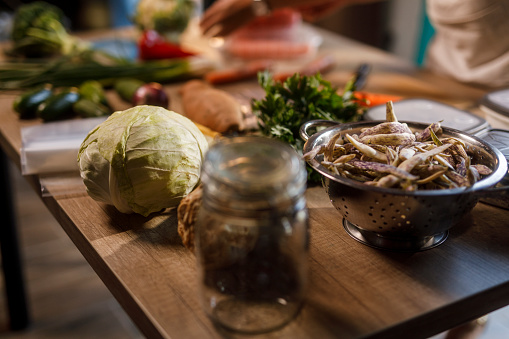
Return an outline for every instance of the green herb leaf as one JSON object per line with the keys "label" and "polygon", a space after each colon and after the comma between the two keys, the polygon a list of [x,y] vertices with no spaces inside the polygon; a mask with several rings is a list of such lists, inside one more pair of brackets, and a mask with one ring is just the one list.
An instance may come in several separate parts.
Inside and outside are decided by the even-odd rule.
{"label": "green herb leaf", "polygon": [[[320,74],[313,76],[302,76],[297,73],[282,83],[274,81],[269,72],[260,72],[258,76],[258,82],[265,91],[265,97],[260,100],[252,100],[252,110],[259,119],[259,124],[262,134],[284,141],[301,153],[304,142],[299,135],[299,131],[302,124],[308,121],[318,119],[348,122],[359,120],[364,112],[364,108],[359,105],[359,99],[355,98],[354,93],[355,88],[353,81],[348,81],[342,94],[328,82],[323,79]],[[320,175],[308,168],[308,183],[316,183],[320,181]]]}

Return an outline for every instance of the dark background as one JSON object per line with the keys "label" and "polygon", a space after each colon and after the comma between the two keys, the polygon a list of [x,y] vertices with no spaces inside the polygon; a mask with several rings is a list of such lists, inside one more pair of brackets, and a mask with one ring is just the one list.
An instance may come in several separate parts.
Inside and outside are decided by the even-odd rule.
{"label": "dark background", "polygon": [[[387,50],[390,46],[391,38],[387,26],[388,2],[351,6],[333,14],[315,23],[316,25],[338,33],[356,40]],[[120,0],[80,0],[74,1],[54,0],[45,1],[61,8],[69,19],[70,30],[77,31],[115,27],[131,23],[128,14],[121,13],[119,7]],[[31,2],[19,0],[2,0],[0,10],[4,12],[12,12],[21,4]],[[204,9],[209,6],[214,0],[204,0]],[[111,9],[115,8],[116,12]]]}

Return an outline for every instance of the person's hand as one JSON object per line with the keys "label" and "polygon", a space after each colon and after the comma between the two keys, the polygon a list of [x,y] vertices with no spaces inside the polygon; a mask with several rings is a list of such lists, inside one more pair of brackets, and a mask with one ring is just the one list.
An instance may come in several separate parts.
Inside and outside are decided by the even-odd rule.
{"label": "person's hand", "polygon": [[251,6],[252,0],[217,0],[207,9],[202,18],[200,23],[200,27],[204,35],[209,36],[226,36],[255,18],[255,15]]}
{"label": "person's hand", "polygon": [[[252,7],[252,0],[216,0],[204,14],[200,23],[201,30],[205,36],[226,36],[251,21],[255,16]],[[314,21],[337,10],[342,7],[352,4],[373,2],[381,0],[270,0],[270,8],[275,9],[287,7],[293,8],[301,12],[304,19],[308,21]]]}
{"label": "person's hand", "polygon": [[299,6],[295,8],[301,13],[304,20],[311,22],[315,21],[328,15],[334,12],[347,5],[350,2],[343,0],[332,0],[324,2],[318,4],[314,4]]}

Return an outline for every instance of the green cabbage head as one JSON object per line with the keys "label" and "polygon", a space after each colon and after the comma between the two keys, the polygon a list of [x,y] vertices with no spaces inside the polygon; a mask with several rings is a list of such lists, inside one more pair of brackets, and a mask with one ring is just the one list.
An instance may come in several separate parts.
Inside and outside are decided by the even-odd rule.
{"label": "green cabbage head", "polygon": [[113,113],[110,117],[90,132],[81,145],[78,156],[80,173],[88,193],[94,200],[113,205],[121,212],[126,213],[134,212],[146,216],[153,212],[160,211],[165,208],[177,206],[181,199],[191,192],[199,182],[202,163],[208,144],[203,134],[191,120],[177,113],[158,107],[144,105]]}

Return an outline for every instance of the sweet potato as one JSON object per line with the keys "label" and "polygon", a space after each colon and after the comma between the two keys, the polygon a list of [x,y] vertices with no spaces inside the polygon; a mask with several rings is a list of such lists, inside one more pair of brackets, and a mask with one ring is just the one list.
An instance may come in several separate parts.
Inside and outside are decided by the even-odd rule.
{"label": "sweet potato", "polygon": [[180,92],[182,99],[182,104],[185,116],[195,122],[220,133],[239,131],[243,129],[243,117],[240,105],[235,98],[225,91],[213,87],[201,80],[190,80],[181,87]]}

